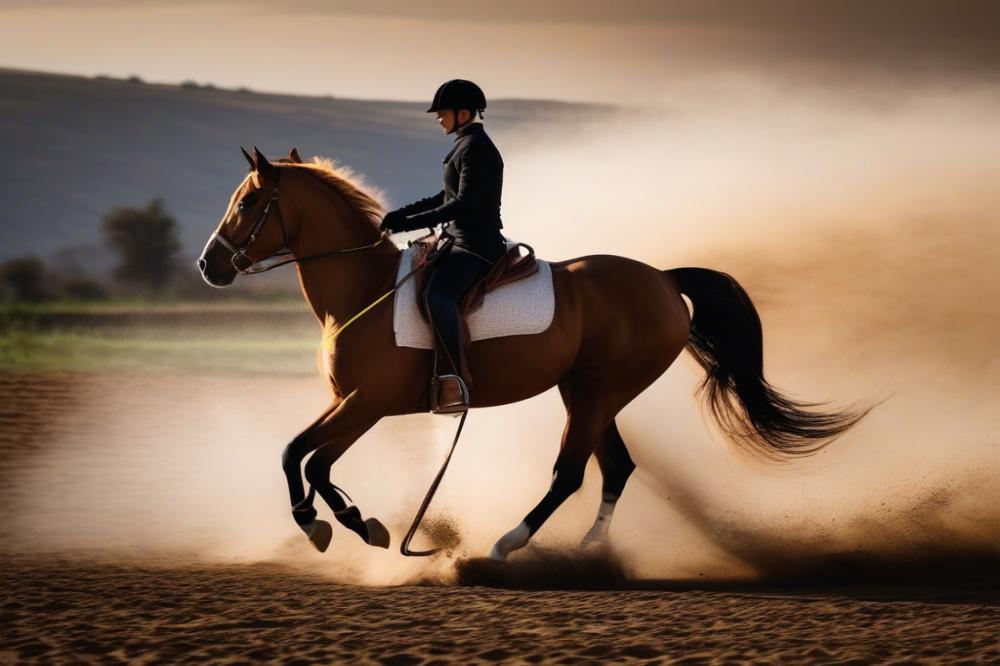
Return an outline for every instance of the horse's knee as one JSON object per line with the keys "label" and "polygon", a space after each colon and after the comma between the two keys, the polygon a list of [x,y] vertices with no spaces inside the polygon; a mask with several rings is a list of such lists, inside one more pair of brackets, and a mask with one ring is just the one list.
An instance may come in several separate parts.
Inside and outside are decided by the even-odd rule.
{"label": "horse's knee", "polygon": [[298,472],[304,456],[299,453],[294,441],[283,448],[281,459],[282,469],[287,473],[294,472]]}
{"label": "horse's knee", "polygon": [[304,476],[306,480],[309,484],[314,486],[328,482],[332,463],[326,460],[323,456],[314,455],[305,465]]}

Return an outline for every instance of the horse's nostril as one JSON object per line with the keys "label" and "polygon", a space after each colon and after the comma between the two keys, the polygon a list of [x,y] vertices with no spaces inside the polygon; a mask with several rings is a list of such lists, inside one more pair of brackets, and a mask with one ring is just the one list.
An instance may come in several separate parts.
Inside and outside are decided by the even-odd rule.
{"label": "horse's nostril", "polygon": [[206,270],[207,266],[207,260],[203,258],[200,258],[197,263],[198,263],[199,270],[203,272]]}

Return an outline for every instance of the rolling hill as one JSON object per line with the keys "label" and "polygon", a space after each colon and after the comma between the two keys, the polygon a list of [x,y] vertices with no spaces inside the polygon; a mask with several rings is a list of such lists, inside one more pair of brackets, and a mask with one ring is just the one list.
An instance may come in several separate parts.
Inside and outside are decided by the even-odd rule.
{"label": "rolling hill", "polygon": [[[28,253],[101,272],[111,263],[99,232],[100,217],[116,206],[143,205],[156,195],[164,199],[168,211],[178,219],[184,254],[194,257],[223,212],[230,193],[245,173],[246,166],[238,147],[257,145],[268,155],[283,156],[294,145],[304,156],[325,155],[351,167],[384,192],[392,204],[404,203],[440,190],[440,161],[454,139],[441,134],[432,116],[424,114],[426,104],[270,94],[186,84],[178,85],[147,84],[137,79],[92,78],[0,69],[0,143],[5,149],[0,182],[0,261]],[[492,100],[485,116],[492,136],[501,144],[530,140],[533,133],[575,131],[616,111],[615,107],[529,100]]]}

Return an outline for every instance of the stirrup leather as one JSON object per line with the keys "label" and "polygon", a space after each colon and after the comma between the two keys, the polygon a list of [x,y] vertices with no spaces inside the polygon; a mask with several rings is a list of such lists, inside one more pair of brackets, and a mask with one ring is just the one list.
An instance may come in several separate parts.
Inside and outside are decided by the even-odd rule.
{"label": "stirrup leather", "polygon": [[436,414],[459,415],[469,410],[470,394],[467,385],[460,376],[452,374],[433,376],[431,380],[431,411]]}

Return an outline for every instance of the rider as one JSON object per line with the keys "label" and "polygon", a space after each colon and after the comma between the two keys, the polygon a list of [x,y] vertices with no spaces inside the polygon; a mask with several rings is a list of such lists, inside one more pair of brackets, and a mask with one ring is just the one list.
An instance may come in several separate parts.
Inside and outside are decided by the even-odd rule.
{"label": "rider", "polygon": [[460,329],[462,324],[459,304],[469,289],[477,283],[504,254],[506,247],[500,215],[503,162],[499,152],[476,117],[482,118],[487,103],[483,91],[472,81],[453,79],[439,86],[428,113],[435,112],[444,134],[456,133],[455,144],[444,159],[444,189],[435,195],[390,212],[382,220],[382,230],[407,231],[447,223],[442,228],[442,236],[455,239],[448,252],[435,262],[428,278],[427,301],[436,336],[447,358],[452,374],[442,374],[439,367],[431,387],[437,386],[437,413],[454,413],[468,410],[468,387],[464,379]]}

